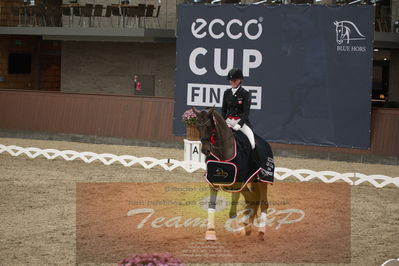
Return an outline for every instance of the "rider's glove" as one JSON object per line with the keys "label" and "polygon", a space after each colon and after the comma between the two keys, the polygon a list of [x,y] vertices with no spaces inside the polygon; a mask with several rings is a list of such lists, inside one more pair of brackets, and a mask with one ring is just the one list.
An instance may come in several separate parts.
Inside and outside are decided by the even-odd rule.
{"label": "rider's glove", "polygon": [[236,124],[233,128],[233,130],[237,131],[241,129],[241,126],[238,124]]}

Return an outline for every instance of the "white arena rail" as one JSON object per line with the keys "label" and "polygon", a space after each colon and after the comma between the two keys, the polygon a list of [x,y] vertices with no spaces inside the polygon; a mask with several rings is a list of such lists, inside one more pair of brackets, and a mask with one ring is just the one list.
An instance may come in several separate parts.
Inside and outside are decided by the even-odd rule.
{"label": "white arena rail", "polygon": [[[7,146],[0,144],[0,154],[4,153],[8,153],[12,156],[18,156],[25,155],[31,158],[36,158],[41,155],[50,160],[60,157],[67,161],[71,161],[80,159],[86,163],[91,163],[97,160],[106,165],[110,165],[118,162],[124,166],[129,167],[138,164],[147,169],[159,166],[166,170],[171,171],[181,167],[186,171],[191,173],[201,169],[205,171],[205,164],[189,161],[180,161],[172,159],[158,159],[150,157],[137,157],[129,155],[117,155],[106,153],[99,154],[91,152],[78,152],[71,150],[41,149],[33,147],[29,147],[25,148],[13,145]],[[325,183],[331,183],[339,181],[343,181],[351,185],[358,185],[362,183],[367,182],[378,188],[392,184],[399,187],[399,177],[391,177],[383,175],[367,175],[360,173],[339,173],[331,171],[314,171],[306,169],[299,169],[293,170],[285,168],[276,167],[275,172],[275,178],[279,180],[283,180],[293,176],[300,181],[310,181],[314,179],[318,179]]]}

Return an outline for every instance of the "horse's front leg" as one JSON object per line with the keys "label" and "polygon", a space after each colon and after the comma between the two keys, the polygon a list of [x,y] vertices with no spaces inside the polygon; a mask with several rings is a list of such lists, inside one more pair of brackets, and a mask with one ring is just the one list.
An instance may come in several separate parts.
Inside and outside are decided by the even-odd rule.
{"label": "horse's front leg", "polygon": [[215,217],[216,205],[217,193],[218,191],[212,187],[210,187],[210,199],[208,207],[208,216],[207,229],[206,233],[205,238],[207,241],[213,241],[217,240],[216,236],[215,227]]}
{"label": "horse's front leg", "polygon": [[262,182],[258,182],[259,195],[260,203],[260,217],[258,218],[259,228],[258,233],[258,237],[260,240],[264,240],[264,238],[266,227],[267,215],[267,211],[269,206],[267,196],[267,185],[269,184]]}

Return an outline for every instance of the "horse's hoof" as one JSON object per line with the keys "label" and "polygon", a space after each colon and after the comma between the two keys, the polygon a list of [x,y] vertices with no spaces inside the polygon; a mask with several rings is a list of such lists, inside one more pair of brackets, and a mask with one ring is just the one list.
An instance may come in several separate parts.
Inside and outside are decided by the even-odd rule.
{"label": "horse's hoof", "polygon": [[265,233],[263,232],[258,232],[258,240],[264,241],[264,237]]}
{"label": "horse's hoof", "polygon": [[217,240],[215,231],[213,230],[208,230],[206,231],[205,240],[210,241],[215,241]]}
{"label": "horse's hoof", "polygon": [[251,234],[252,230],[252,229],[251,225],[245,224],[240,224],[238,228],[236,228],[241,230],[236,230],[234,233],[235,235],[240,236],[244,236],[248,235],[247,236]]}
{"label": "horse's hoof", "polygon": [[235,232],[235,236],[236,235],[240,237],[247,235],[246,234],[246,230],[245,229],[241,229],[241,230]]}

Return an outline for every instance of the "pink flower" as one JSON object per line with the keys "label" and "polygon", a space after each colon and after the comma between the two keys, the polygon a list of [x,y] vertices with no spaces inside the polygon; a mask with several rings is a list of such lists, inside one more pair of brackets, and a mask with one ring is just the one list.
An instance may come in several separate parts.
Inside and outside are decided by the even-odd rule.
{"label": "pink flower", "polygon": [[140,266],[144,265],[165,266],[184,266],[184,265],[180,260],[175,258],[169,254],[167,253],[156,253],[154,254],[153,254],[130,255],[117,264],[117,266]]}
{"label": "pink flower", "polygon": [[193,109],[188,109],[183,113],[182,118],[183,122],[188,126],[194,125],[197,121],[198,120],[196,114],[191,110]]}

